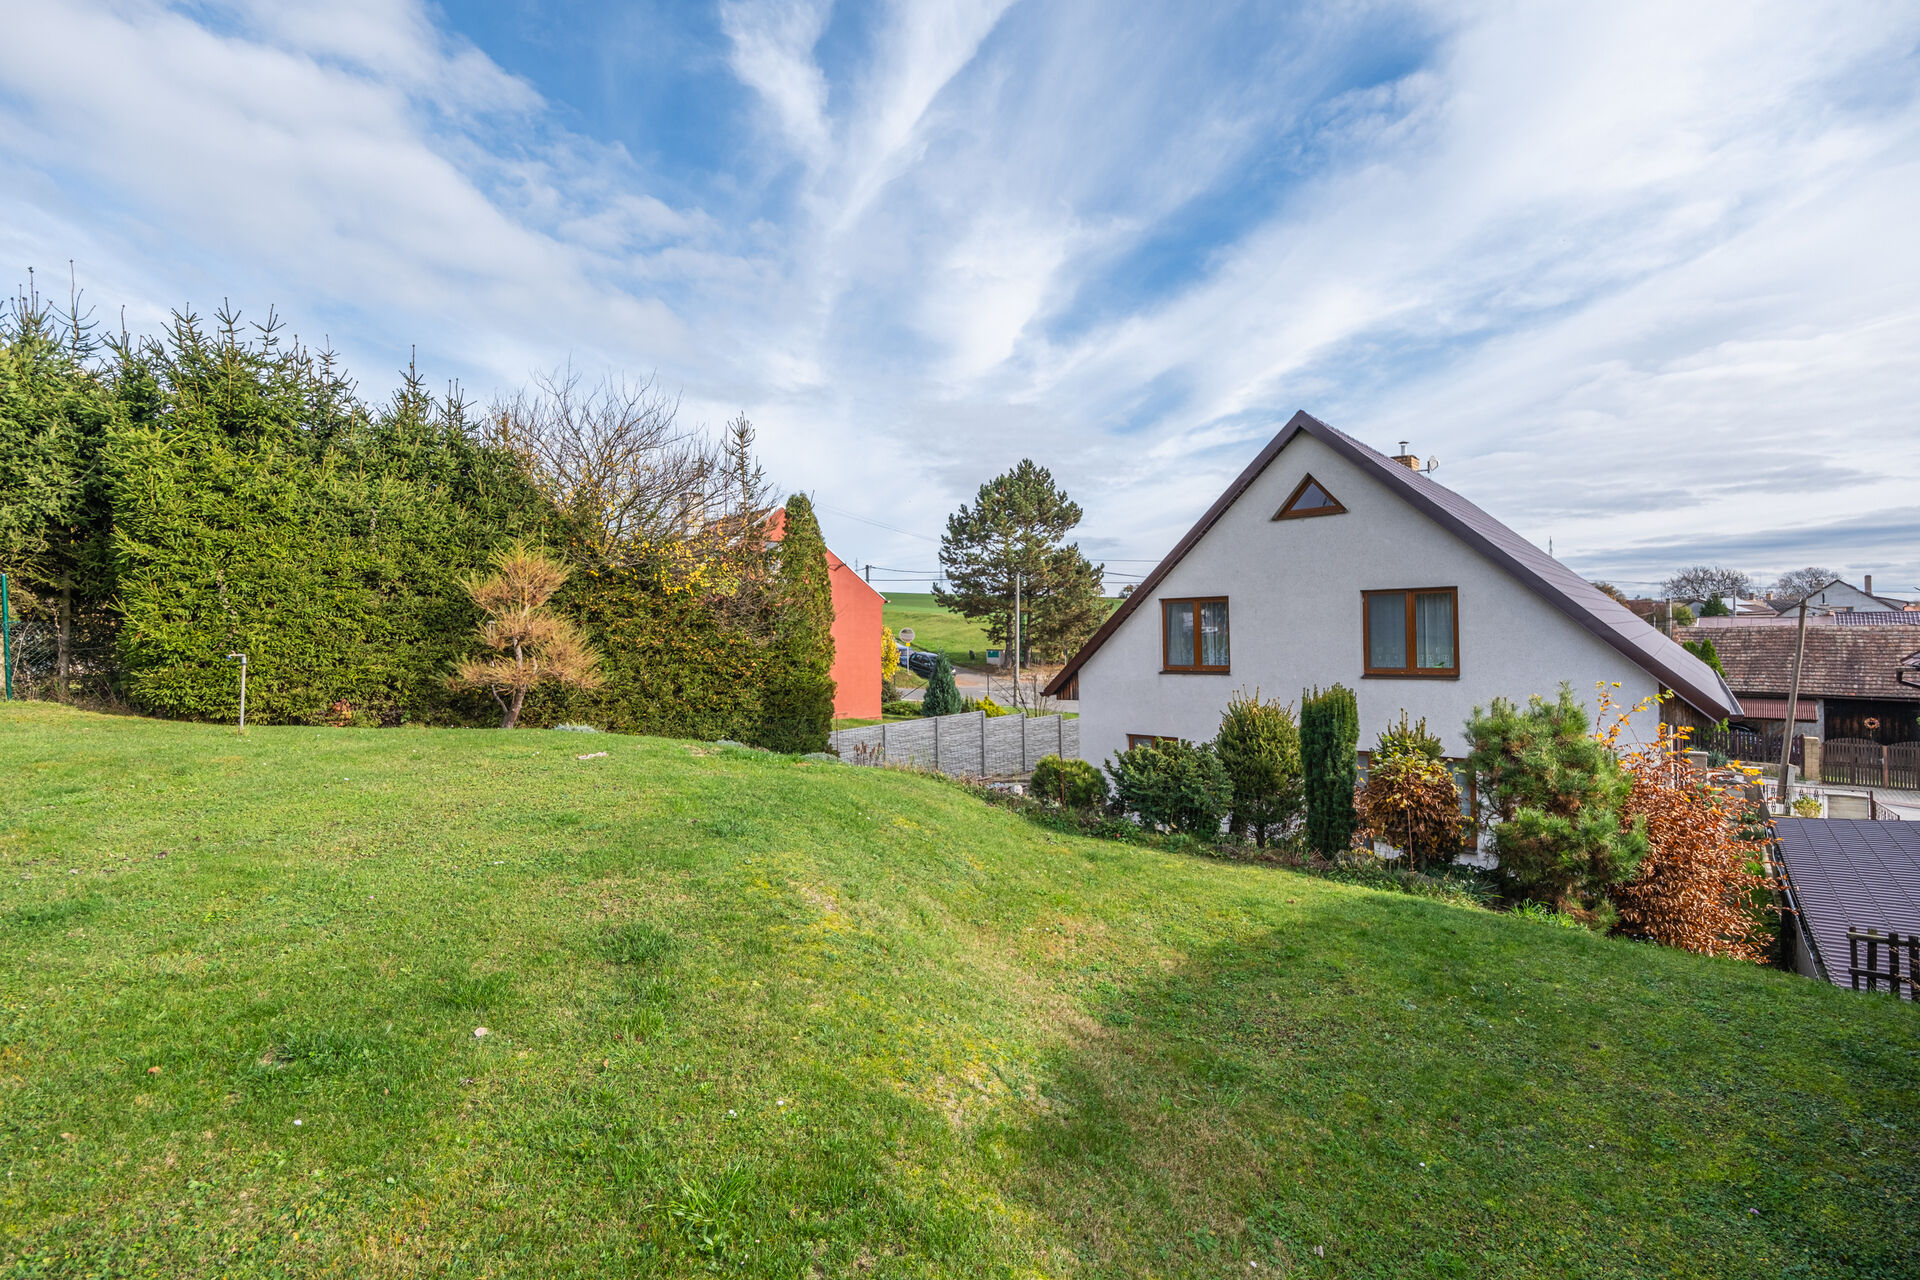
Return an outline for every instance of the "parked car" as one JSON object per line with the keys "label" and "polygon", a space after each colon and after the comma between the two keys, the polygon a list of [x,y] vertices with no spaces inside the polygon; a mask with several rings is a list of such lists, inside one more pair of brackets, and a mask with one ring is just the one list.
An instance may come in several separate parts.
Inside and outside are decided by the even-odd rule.
{"label": "parked car", "polygon": [[940,655],[926,651],[914,650],[907,653],[905,663],[912,673],[923,678],[931,678],[938,665]]}

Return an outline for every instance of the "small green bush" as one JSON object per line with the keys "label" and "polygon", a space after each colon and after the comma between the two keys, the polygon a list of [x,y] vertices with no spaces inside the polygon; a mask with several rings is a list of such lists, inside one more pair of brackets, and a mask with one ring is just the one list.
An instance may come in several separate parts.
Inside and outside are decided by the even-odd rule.
{"label": "small green bush", "polygon": [[921,704],[917,702],[895,699],[888,699],[882,703],[881,711],[883,716],[921,716],[923,708]]}
{"label": "small green bush", "polygon": [[1216,837],[1233,798],[1230,778],[1211,746],[1170,739],[1140,744],[1111,758],[1107,765],[1118,803],[1152,829]]}
{"label": "small green bush", "polygon": [[1103,806],[1108,798],[1107,781],[1098,768],[1089,762],[1050,754],[1041,758],[1036,764],[1028,789],[1030,795],[1047,802],[1073,809],[1091,809]]}

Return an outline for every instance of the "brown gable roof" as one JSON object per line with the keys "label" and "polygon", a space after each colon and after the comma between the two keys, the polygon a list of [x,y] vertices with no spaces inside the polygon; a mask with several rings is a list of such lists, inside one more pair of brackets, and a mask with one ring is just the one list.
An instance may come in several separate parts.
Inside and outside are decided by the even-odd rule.
{"label": "brown gable roof", "polygon": [[[1841,697],[1920,701],[1920,689],[1898,681],[1904,662],[1920,648],[1920,634],[1905,626],[1873,627],[1808,626],[1800,693],[1806,697]],[[1789,692],[1797,633],[1795,626],[1733,626],[1703,632],[1712,640],[1730,685],[1741,694],[1783,695]]]}
{"label": "brown gable roof", "polygon": [[1739,712],[1738,701],[1715,671],[1608,596],[1459,495],[1300,410],[1264,448],[1048,686],[1047,693],[1058,696],[1097,649],[1112,635],[1296,436],[1306,432],[1382,482],[1404,500],[1508,572],[1558,610],[1660,680],[1693,707],[1717,720]]}

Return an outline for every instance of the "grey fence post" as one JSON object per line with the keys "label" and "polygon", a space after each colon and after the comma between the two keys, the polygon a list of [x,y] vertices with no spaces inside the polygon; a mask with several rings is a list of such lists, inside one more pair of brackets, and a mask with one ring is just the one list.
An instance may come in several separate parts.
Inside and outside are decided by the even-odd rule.
{"label": "grey fence post", "polygon": [[939,724],[942,717],[937,716],[932,718],[933,730],[933,764],[935,771],[941,771],[940,736]]}
{"label": "grey fence post", "polygon": [[985,778],[988,774],[987,722],[988,718],[984,711],[978,712],[980,731],[980,777]]}
{"label": "grey fence post", "polygon": [[883,720],[881,727],[881,760],[884,764],[888,758],[888,724]]}

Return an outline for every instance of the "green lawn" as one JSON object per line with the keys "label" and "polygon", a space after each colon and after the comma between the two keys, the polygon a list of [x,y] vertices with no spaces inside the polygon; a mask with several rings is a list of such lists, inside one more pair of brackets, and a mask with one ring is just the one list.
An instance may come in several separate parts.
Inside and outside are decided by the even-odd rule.
{"label": "green lawn", "polygon": [[[931,593],[888,592],[882,617],[887,627],[896,634],[905,626],[915,630],[914,647],[943,653],[956,665],[968,664],[983,665],[988,642],[985,621],[976,622],[938,607]],[[1109,612],[1120,604],[1118,597],[1104,601]]]}
{"label": "green lawn", "polygon": [[0,1164],[0,1276],[120,1276],[1121,1276],[1914,1276],[1920,1255],[1920,1010],[1775,973],[1288,873],[1054,835],[935,779],[671,741],[538,731],[221,729],[15,705],[0,709]]}
{"label": "green lawn", "polygon": [[901,628],[910,627],[915,631],[913,647],[943,653],[956,665],[984,662],[985,651],[988,645],[984,620],[977,622],[940,608],[930,593],[886,592],[883,619],[887,628],[897,635]]}

